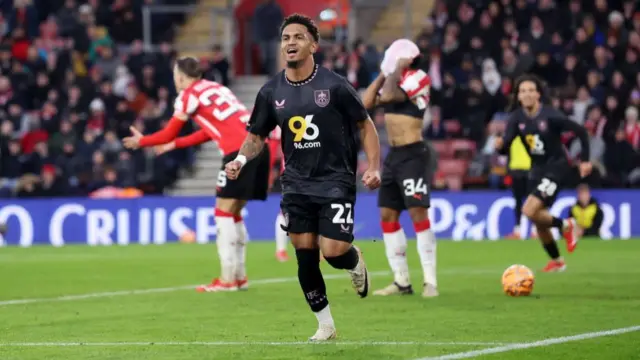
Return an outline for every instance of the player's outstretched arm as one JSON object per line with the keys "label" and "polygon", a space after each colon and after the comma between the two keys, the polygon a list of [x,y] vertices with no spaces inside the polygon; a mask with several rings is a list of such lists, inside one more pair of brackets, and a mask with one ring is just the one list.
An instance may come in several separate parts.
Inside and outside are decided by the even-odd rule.
{"label": "player's outstretched arm", "polygon": [[369,85],[362,96],[362,100],[363,104],[368,111],[375,107],[378,103],[378,99],[380,90],[383,86],[385,82],[385,77],[381,72],[376,79]]}
{"label": "player's outstretched arm", "polygon": [[176,138],[175,140],[165,144],[156,146],[155,149],[156,155],[160,155],[173,150],[178,149],[196,146],[211,140],[210,136],[209,136],[205,130],[201,129],[188,135],[181,137]]}
{"label": "player's outstretched arm", "polygon": [[199,145],[207,142],[211,140],[211,138],[207,132],[203,128],[197,131],[185,136],[177,138],[174,142],[176,148],[185,148]]}
{"label": "player's outstretched arm", "polygon": [[132,126],[130,129],[132,136],[124,138],[123,141],[124,146],[129,149],[136,149],[142,147],[147,147],[160,145],[168,143],[172,141],[177,137],[187,118],[184,114],[184,119],[178,115],[174,115],[166,126],[162,129],[152,134],[145,136]]}
{"label": "player's outstretched arm", "polygon": [[378,100],[380,104],[406,101],[408,97],[404,90],[400,88],[399,84],[405,71],[413,61],[413,59],[399,59],[396,65],[395,71],[386,78],[382,87],[382,92]]}
{"label": "player's outstretched arm", "polygon": [[252,133],[249,133],[245,139],[235,159],[225,165],[225,171],[228,178],[232,180],[237,179],[241,169],[247,162],[258,156],[263,149],[266,138]]}
{"label": "player's outstretched arm", "polygon": [[377,189],[380,185],[380,143],[378,134],[372,119],[368,118],[365,120],[358,123],[363,149],[367,157],[369,167],[363,176],[363,183],[370,189]]}

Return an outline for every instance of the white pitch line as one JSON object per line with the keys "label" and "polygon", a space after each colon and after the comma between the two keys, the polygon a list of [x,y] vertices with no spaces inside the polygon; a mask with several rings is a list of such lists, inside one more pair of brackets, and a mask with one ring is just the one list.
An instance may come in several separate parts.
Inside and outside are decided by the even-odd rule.
{"label": "white pitch line", "polygon": [[313,345],[342,346],[476,346],[507,345],[510,343],[490,342],[434,342],[412,341],[338,341],[316,342],[302,341],[284,342],[262,341],[244,342],[230,341],[208,342],[195,341],[193,342],[29,342],[7,343],[0,343],[0,347],[74,347],[85,346],[106,347],[129,346],[304,346]]}
{"label": "white pitch line", "polygon": [[540,347],[544,347],[552,345],[603,337],[610,336],[619,335],[632,332],[640,331],[640,326],[633,326],[603,331],[584,333],[571,336],[552,338],[532,342],[511,344],[484,349],[450,354],[440,356],[419,358],[414,360],[452,360],[473,358],[478,356],[501,353],[524,349]]}
{"label": "white pitch line", "polygon": [[[192,289],[199,285],[187,285],[185,286],[129,290],[106,292],[101,292],[62,296],[47,298],[37,298],[17,299],[0,301],[0,307],[14,305],[20,305],[36,303],[44,303],[55,302],[72,301],[96,298],[137,295],[171,292]],[[273,278],[259,279],[250,281],[250,285],[259,285],[280,283],[297,282],[298,277],[282,277],[280,278]],[[481,270],[451,269],[448,271],[441,271],[439,275],[456,274],[482,274],[497,273],[496,271],[490,270]],[[328,274],[323,275],[324,279],[329,279],[348,278],[347,274]],[[390,271],[373,271],[368,274],[373,277],[389,275]]]}
{"label": "white pitch line", "polygon": [[[189,289],[195,289],[196,285],[183,286],[160,288],[156,288],[133,290],[129,290],[106,292],[102,292],[63,296],[48,298],[37,298],[19,299],[0,301],[0,306],[19,305],[36,303],[57,302],[81,300],[95,298],[135,295],[158,293],[171,292]],[[279,278],[269,278],[250,281],[250,285],[258,285],[293,282],[298,281],[298,277],[283,277]],[[326,279],[348,278],[347,274],[329,274],[322,276]],[[390,271],[376,271],[368,273],[373,276],[389,275]]]}

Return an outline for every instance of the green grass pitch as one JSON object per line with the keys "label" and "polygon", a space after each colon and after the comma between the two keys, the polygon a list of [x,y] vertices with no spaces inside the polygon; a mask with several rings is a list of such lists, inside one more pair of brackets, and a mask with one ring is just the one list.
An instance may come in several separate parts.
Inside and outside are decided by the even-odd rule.
{"label": "green grass pitch", "polygon": [[[208,282],[219,271],[215,245],[179,244],[151,246],[0,248],[0,360],[47,359],[153,359],[352,359],[508,359],[616,360],[640,359],[640,241],[582,240],[574,254],[565,255],[568,267],[565,273],[545,274],[539,271],[547,259],[538,241],[438,242],[439,298],[427,299],[420,297],[422,277],[414,242],[408,244],[413,284],[418,293],[414,296],[357,298],[346,275],[323,264],[331,307],[338,329],[338,340],[327,344],[310,344],[305,341],[316,329],[316,319],[310,312],[297,282],[295,260],[279,264],[274,258],[274,242],[251,242],[248,250],[249,292],[196,294],[191,285]],[[504,268],[517,263],[528,265],[537,275],[532,296],[512,299],[501,292],[500,278]],[[391,280],[382,242],[359,241],[371,273],[373,289],[387,285]]]}

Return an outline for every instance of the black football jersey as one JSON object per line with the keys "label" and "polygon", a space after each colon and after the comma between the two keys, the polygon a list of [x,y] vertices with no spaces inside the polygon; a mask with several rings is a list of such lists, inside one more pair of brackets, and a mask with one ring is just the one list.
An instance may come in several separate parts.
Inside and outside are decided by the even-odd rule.
{"label": "black football jersey", "polygon": [[582,161],[589,161],[589,141],[587,132],[582,126],[569,119],[553,107],[542,105],[537,115],[531,117],[525,113],[523,109],[519,108],[510,115],[507,126],[504,142],[503,151],[509,148],[516,136],[520,137],[532,161],[532,167],[540,167],[550,164],[556,164],[563,161],[568,162],[568,154],[560,136],[564,133],[572,132],[580,139],[582,148],[580,156]]}
{"label": "black football jersey", "polygon": [[368,114],[355,90],[345,78],[327,69],[316,65],[313,73],[308,79],[298,82],[290,82],[283,71],[268,81],[259,91],[248,127],[250,133],[266,138],[276,126],[280,126],[282,133],[281,143],[285,162],[285,168],[282,178],[282,194],[299,194],[335,198],[355,198],[356,186],[357,158],[360,147],[360,139],[358,123],[368,119]]}

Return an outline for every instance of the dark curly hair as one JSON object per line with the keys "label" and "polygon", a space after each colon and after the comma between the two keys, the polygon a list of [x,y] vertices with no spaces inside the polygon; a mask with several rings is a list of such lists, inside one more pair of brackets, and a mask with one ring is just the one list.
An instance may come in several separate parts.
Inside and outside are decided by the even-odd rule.
{"label": "dark curly hair", "polygon": [[518,77],[515,82],[513,86],[508,108],[508,111],[513,111],[520,107],[520,103],[518,99],[519,88],[521,84],[527,81],[533,82],[536,86],[536,90],[540,93],[540,101],[544,104],[545,94],[545,85],[543,81],[535,75],[531,74],[525,74]]}
{"label": "dark curly hair", "polygon": [[309,17],[305,15],[295,13],[285,18],[280,28],[280,32],[281,36],[284,31],[285,27],[291,24],[299,24],[305,26],[316,42],[320,41],[320,36],[318,28],[314,21]]}

